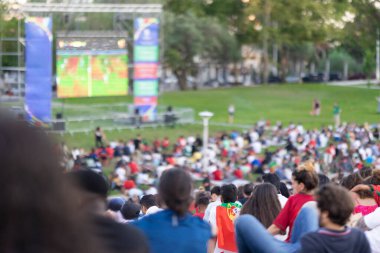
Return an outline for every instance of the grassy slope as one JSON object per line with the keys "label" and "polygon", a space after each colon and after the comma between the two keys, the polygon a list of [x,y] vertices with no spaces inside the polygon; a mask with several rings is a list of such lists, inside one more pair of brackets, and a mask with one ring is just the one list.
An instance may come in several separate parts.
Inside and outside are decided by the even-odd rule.
{"label": "grassy slope", "polygon": [[[305,85],[286,85],[246,87],[180,92],[167,93],[159,97],[159,103],[163,105],[171,105],[175,107],[193,107],[197,113],[203,110],[208,110],[214,112],[213,122],[227,122],[227,108],[230,103],[234,104],[236,109],[235,123],[251,124],[261,119],[265,119],[275,122],[279,120],[286,124],[290,122],[300,122],[309,128],[332,124],[333,122],[332,108],[335,101],[339,103],[343,111],[341,117],[343,121],[362,123],[366,122],[375,123],[379,122],[379,116],[376,112],[377,105],[376,98],[380,92],[376,90],[304,84]],[[173,139],[182,134],[201,133],[201,126],[184,126],[173,130],[163,128],[117,132],[107,132],[108,139],[115,140],[120,138],[125,139],[133,137],[138,133],[149,138],[169,136]],[[84,104],[132,102],[132,96],[125,97],[107,97],[66,99],[64,103],[77,103]],[[92,135],[79,134],[65,137],[70,146],[76,145],[90,147],[93,141]],[[320,117],[313,117],[309,115],[314,97],[321,101],[322,111]],[[211,131],[217,131],[224,128],[211,127]]]}

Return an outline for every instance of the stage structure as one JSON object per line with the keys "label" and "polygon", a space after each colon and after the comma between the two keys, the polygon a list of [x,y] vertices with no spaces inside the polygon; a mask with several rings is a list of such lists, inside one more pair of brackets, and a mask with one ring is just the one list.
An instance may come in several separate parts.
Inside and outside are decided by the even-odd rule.
{"label": "stage structure", "polygon": [[[134,53],[138,53],[142,58],[138,59],[134,58],[140,64],[155,64],[154,74],[148,78],[138,78],[136,89],[134,93],[135,97],[144,97],[142,104],[140,99],[135,99],[135,108],[138,108],[142,119],[149,121],[155,121],[155,116],[157,103],[159,62],[162,55],[162,50],[158,51],[158,47],[162,48],[163,39],[159,31],[158,26],[162,19],[162,4],[93,4],[71,3],[27,3],[20,5],[20,11],[29,16],[43,17],[57,15],[75,13],[114,13],[114,25],[121,22],[125,22],[132,23],[132,29],[126,29],[123,31],[117,28],[118,34],[102,36],[101,37],[110,39],[110,46],[104,49],[95,46],[96,42],[93,35],[87,37],[78,35],[59,33],[57,41],[57,80],[59,85],[58,92],[58,97],[87,96],[94,96],[127,94],[127,82],[121,84],[128,79],[128,74],[120,68],[116,70],[116,76],[109,75],[109,71],[114,71],[115,63],[122,62],[121,67],[128,65],[128,55],[127,48],[128,42],[134,42],[133,37],[134,33],[133,24],[137,24],[140,19],[151,22],[156,26],[156,38],[153,39],[155,43],[154,47],[144,48],[150,50],[147,54],[143,51],[144,47],[134,48]],[[87,76],[83,73],[77,73],[81,84],[78,86],[73,82],[69,84],[71,71],[79,71],[73,66],[77,66],[81,64],[87,68]],[[136,77],[143,72],[148,70],[139,66],[137,75],[133,73],[132,77]],[[110,82],[111,79],[115,81],[117,87],[106,87]],[[132,66],[132,73],[136,71],[135,62]],[[144,32],[145,39],[148,33],[154,30]],[[89,48],[95,48],[94,52],[90,52]],[[69,85],[72,85],[73,90],[69,91]],[[126,33],[120,37],[120,32]],[[86,82],[86,87],[80,86]],[[103,88],[94,88],[100,86],[103,85]],[[150,102],[146,103],[147,96]],[[100,36],[96,40],[101,41]],[[150,57],[150,59],[144,59],[144,57]],[[125,87],[123,92],[121,86]],[[26,90],[28,93],[28,86]]]}
{"label": "stage structure", "polygon": [[26,119],[33,124],[39,126],[48,126],[51,120],[52,80],[52,42],[53,38],[52,33],[52,19],[48,17],[28,17],[25,24],[26,42],[26,60],[25,64],[26,68],[25,83],[26,81],[25,102]]}
{"label": "stage structure", "polygon": [[156,18],[136,18],[134,26],[135,31],[134,38],[134,103],[139,113],[142,117],[143,121],[156,121],[157,115],[158,78],[159,54],[159,20]]}

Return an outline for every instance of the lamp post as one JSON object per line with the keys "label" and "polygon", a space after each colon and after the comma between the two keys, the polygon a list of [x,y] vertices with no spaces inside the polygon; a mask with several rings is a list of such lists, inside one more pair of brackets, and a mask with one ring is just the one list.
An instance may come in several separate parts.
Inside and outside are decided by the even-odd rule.
{"label": "lamp post", "polygon": [[212,112],[204,111],[202,112],[200,112],[199,115],[203,120],[203,145],[202,156],[203,154],[202,163],[202,170],[205,171],[207,167],[209,162],[208,159],[207,151],[208,143],[208,130],[209,120],[213,115],[213,113]]}

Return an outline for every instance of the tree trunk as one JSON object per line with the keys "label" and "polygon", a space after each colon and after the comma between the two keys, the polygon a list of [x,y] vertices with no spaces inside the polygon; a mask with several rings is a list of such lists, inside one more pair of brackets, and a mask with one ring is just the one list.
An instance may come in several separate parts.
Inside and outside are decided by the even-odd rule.
{"label": "tree trunk", "polygon": [[349,66],[347,61],[344,62],[343,76],[343,80],[348,80],[348,74]]}
{"label": "tree trunk", "polygon": [[264,15],[265,13],[264,19],[264,23],[265,27],[263,33],[263,77],[263,83],[267,85],[269,78],[269,57],[268,53],[269,41],[269,35],[268,31],[270,24],[270,15],[271,9],[270,4],[268,0],[266,0],[264,6]]}
{"label": "tree trunk", "polygon": [[281,55],[280,68],[280,78],[282,82],[285,82],[286,75],[287,73],[288,57],[287,53],[285,48],[284,47],[281,51]]}
{"label": "tree trunk", "polygon": [[187,90],[187,73],[185,71],[177,70],[178,71],[174,71],[174,73],[178,81],[178,83],[180,90],[185,91],[183,90]]}

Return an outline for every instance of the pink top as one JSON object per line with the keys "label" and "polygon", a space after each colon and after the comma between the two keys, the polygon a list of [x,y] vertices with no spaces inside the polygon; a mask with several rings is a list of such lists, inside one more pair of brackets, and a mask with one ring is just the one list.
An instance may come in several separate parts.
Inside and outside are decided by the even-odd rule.
{"label": "pink top", "polygon": [[357,214],[355,213],[360,213],[364,216],[371,213],[375,211],[378,206],[377,205],[367,206],[363,205],[359,205],[354,208],[354,213]]}

